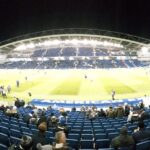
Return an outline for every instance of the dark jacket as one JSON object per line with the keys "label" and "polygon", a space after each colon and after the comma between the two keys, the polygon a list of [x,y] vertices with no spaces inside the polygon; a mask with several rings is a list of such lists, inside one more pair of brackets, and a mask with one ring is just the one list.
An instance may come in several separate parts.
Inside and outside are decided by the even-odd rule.
{"label": "dark jacket", "polygon": [[143,129],[134,133],[133,134],[132,136],[136,144],[137,143],[138,143],[145,140],[150,139],[150,132]]}
{"label": "dark jacket", "polygon": [[125,135],[120,135],[118,136],[113,139],[112,139],[111,143],[111,147],[116,148],[125,147],[129,147],[133,145],[134,145],[134,141],[132,137],[133,136]]}
{"label": "dark jacket", "polygon": [[39,133],[37,133],[32,136],[32,140],[33,144],[32,150],[37,150],[36,146],[37,146],[38,143],[41,143],[41,145],[45,145],[48,144],[48,140],[46,138],[45,133],[37,132]]}

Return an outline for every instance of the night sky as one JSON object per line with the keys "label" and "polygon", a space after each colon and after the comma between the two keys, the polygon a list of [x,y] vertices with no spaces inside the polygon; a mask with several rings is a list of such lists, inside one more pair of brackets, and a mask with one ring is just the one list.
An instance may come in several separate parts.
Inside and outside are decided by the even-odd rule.
{"label": "night sky", "polygon": [[120,32],[126,33],[143,37],[150,38],[150,4],[149,0],[88,0],[29,0],[0,0],[0,41],[13,37],[29,33],[36,32],[44,30],[52,29],[65,28],[86,28],[101,29]]}

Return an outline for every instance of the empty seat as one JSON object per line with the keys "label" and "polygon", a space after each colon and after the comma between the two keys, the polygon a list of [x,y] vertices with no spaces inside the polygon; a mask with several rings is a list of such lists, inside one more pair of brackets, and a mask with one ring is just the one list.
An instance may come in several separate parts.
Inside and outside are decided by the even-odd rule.
{"label": "empty seat", "polygon": [[81,137],[83,139],[87,139],[92,140],[93,138],[93,134],[82,134]]}
{"label": "empty seat", "polygon": [[149,150],[150,146],[150,140],[146,140],[148,141],[141,142],[137,144],[136,145],[136,150]]}
{"label": "empty seat", "polygon": [[110,140],[108,139],[99,139],[95,141],[96,147],[97,149],[102,148],[109,148],[110,144]]}
{"label": "empty seat", "polygon": [[68,139],[74,139],[79,140],[80,136],[79,134],[74,134],[70,133],[69,135],[68,133]]}
{"label": "empty seat", "polygon": [[117,132],[111,132],[113,133],[108,133],[108,138],[111,140],[115,137],[119,135],[119,133]]}
{"label": "empty seat", "polygon": [[18,138],[21,138],[22,134],[20,131],[21,130],[17,130],[11,129],[10,131],[10,135]]}
{"label": "empty seat", "polygon": [[93,147],[93,140],[86,140],[82,139],[80,145],[82,150],[83,149],[92,149]]}
{"label": "empty seat", "polygon": [[9,135],[9,128],[2,126],[0,126],[0,132],[5,134]]}
{"label": "empty seat", "polygon": [[6,145],[2,144],[0,144],[0,150],[8,150],[8,147]]}
{"label": "empty seat", "polygon": [[0,133],[0,143],[5,145],[8,146],[9,146],[9,139],[7,134]]}
{"label": "empty seat", "polygon": [[95,138],[96,140],[99,139],[106,139],[107,138],[107,134],[105,133],[101,133],[99,134],[95,134]]}
{"label": "empty seat", "polygon": [[82,130],[82,134],[92,134],[93,133],[92,130]]}
{"label": "empty seat", "polygon": [[67,141],[68,145],[74,149],[78,149],[79,145],[78,140],[72,139],[67,139]]}
{"label": "empty seat", "polygon": [[10,143],[13,144],[18,145],[20,142],[20,138],[14,137],[15,136],[10,136]]}

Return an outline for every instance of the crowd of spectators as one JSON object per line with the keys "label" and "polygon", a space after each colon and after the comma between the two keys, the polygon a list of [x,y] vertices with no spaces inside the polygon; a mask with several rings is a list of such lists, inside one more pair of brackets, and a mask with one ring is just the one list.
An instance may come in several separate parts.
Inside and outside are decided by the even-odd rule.
{"label": "crowd of spectators", "polygon": [[[17,145],[18,149],[27,150],[68,150],[72,149],[72,148],[68,146],[66,140],[68,136],[69,130],[69,128],[67,124],[68,123],[68,119],[67,112],[63,107],[59,109],[59,115],[52,113],[48,116],[46,115],[46,111],[50,110],[54,110],[53,109],[50,105],[46,110],[45,108],[41,109],[34,106],[26,106],[26,108],[30,108],[32,109],[31,113],[28,113],[24,114],[23,118],[24,122],[28,124],[28,125],[32,124],[37,126],[38,132],[34,134],[33,135],[32,137],[25,135],[23,135],[20,141],[19,145]],[[84,106],[81,107],[80,112],[81,114],[85,115],[85,117],[91,121],[91,122],[100,117],[105,118],[109,118],[113,119],[118,118],[122,118],[126,117],[127,121],[131,123],[135,122],[139,122],[137,124],[137,128],[132,135],[128,135],[128,127],[126,126],[121,127],[120,132],[120,133],[117,137],[113,138],[111,142],[110,147],[115,148],[124,147],[128,147],[132,150],[136,149],[135,145],[140,142],[144,140],[150,140],[150,131],[146,131],[145,128],[144,120],[146,119],[150,119],[150,114],[145,111],[145,108],[143,103],[138,104],[140,105],[132,106],[127,105],[121,106],[116,107],[118,108],[113,108],[111,105],[107,110],[101,109],[99,109],[94,105],[90,107]],[[13,106],[9,107],[2,106],[0,106],[0,111],[2,111],[7,115],[11,117],[13,116],[14,118],[14,111],[15,113],[15,117],[19,118],[19,114],[17,110],[17,107]],[[47,140],[45,132],[50,128],[56,129],[55,130],[55,140],[56,141],[51,144]],[[15,150],[16,145],[11,145],[9,150]],[[73,112],[77,111],[75,107],[73,107],[71,111]]]}

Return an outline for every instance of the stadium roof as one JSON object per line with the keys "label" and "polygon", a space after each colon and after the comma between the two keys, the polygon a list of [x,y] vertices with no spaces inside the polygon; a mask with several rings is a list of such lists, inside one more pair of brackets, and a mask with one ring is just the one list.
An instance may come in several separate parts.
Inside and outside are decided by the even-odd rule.
{"label": "stadium roof", "polygon": [[69,29],[64,29],[50,30],[34,33],[21,36],[10,39],[7,40],[0,43],[0,51],[1,53],[10,52],[10,51],[15,49],[19,46],[21,45],[34,44],[45,41],[61,40],[65,40],[70,39],[68,40],[77,39],[82,40],[82,39],[102,41],[105,41],[113,43],[122,45],[125,49],[130,50],[139,50],[143,48],[144,47],[149,47],[150,40],[148,39],[143,38],[126,34],[115,32],[103,30],[91,29],[78,29],[73,28]]}

